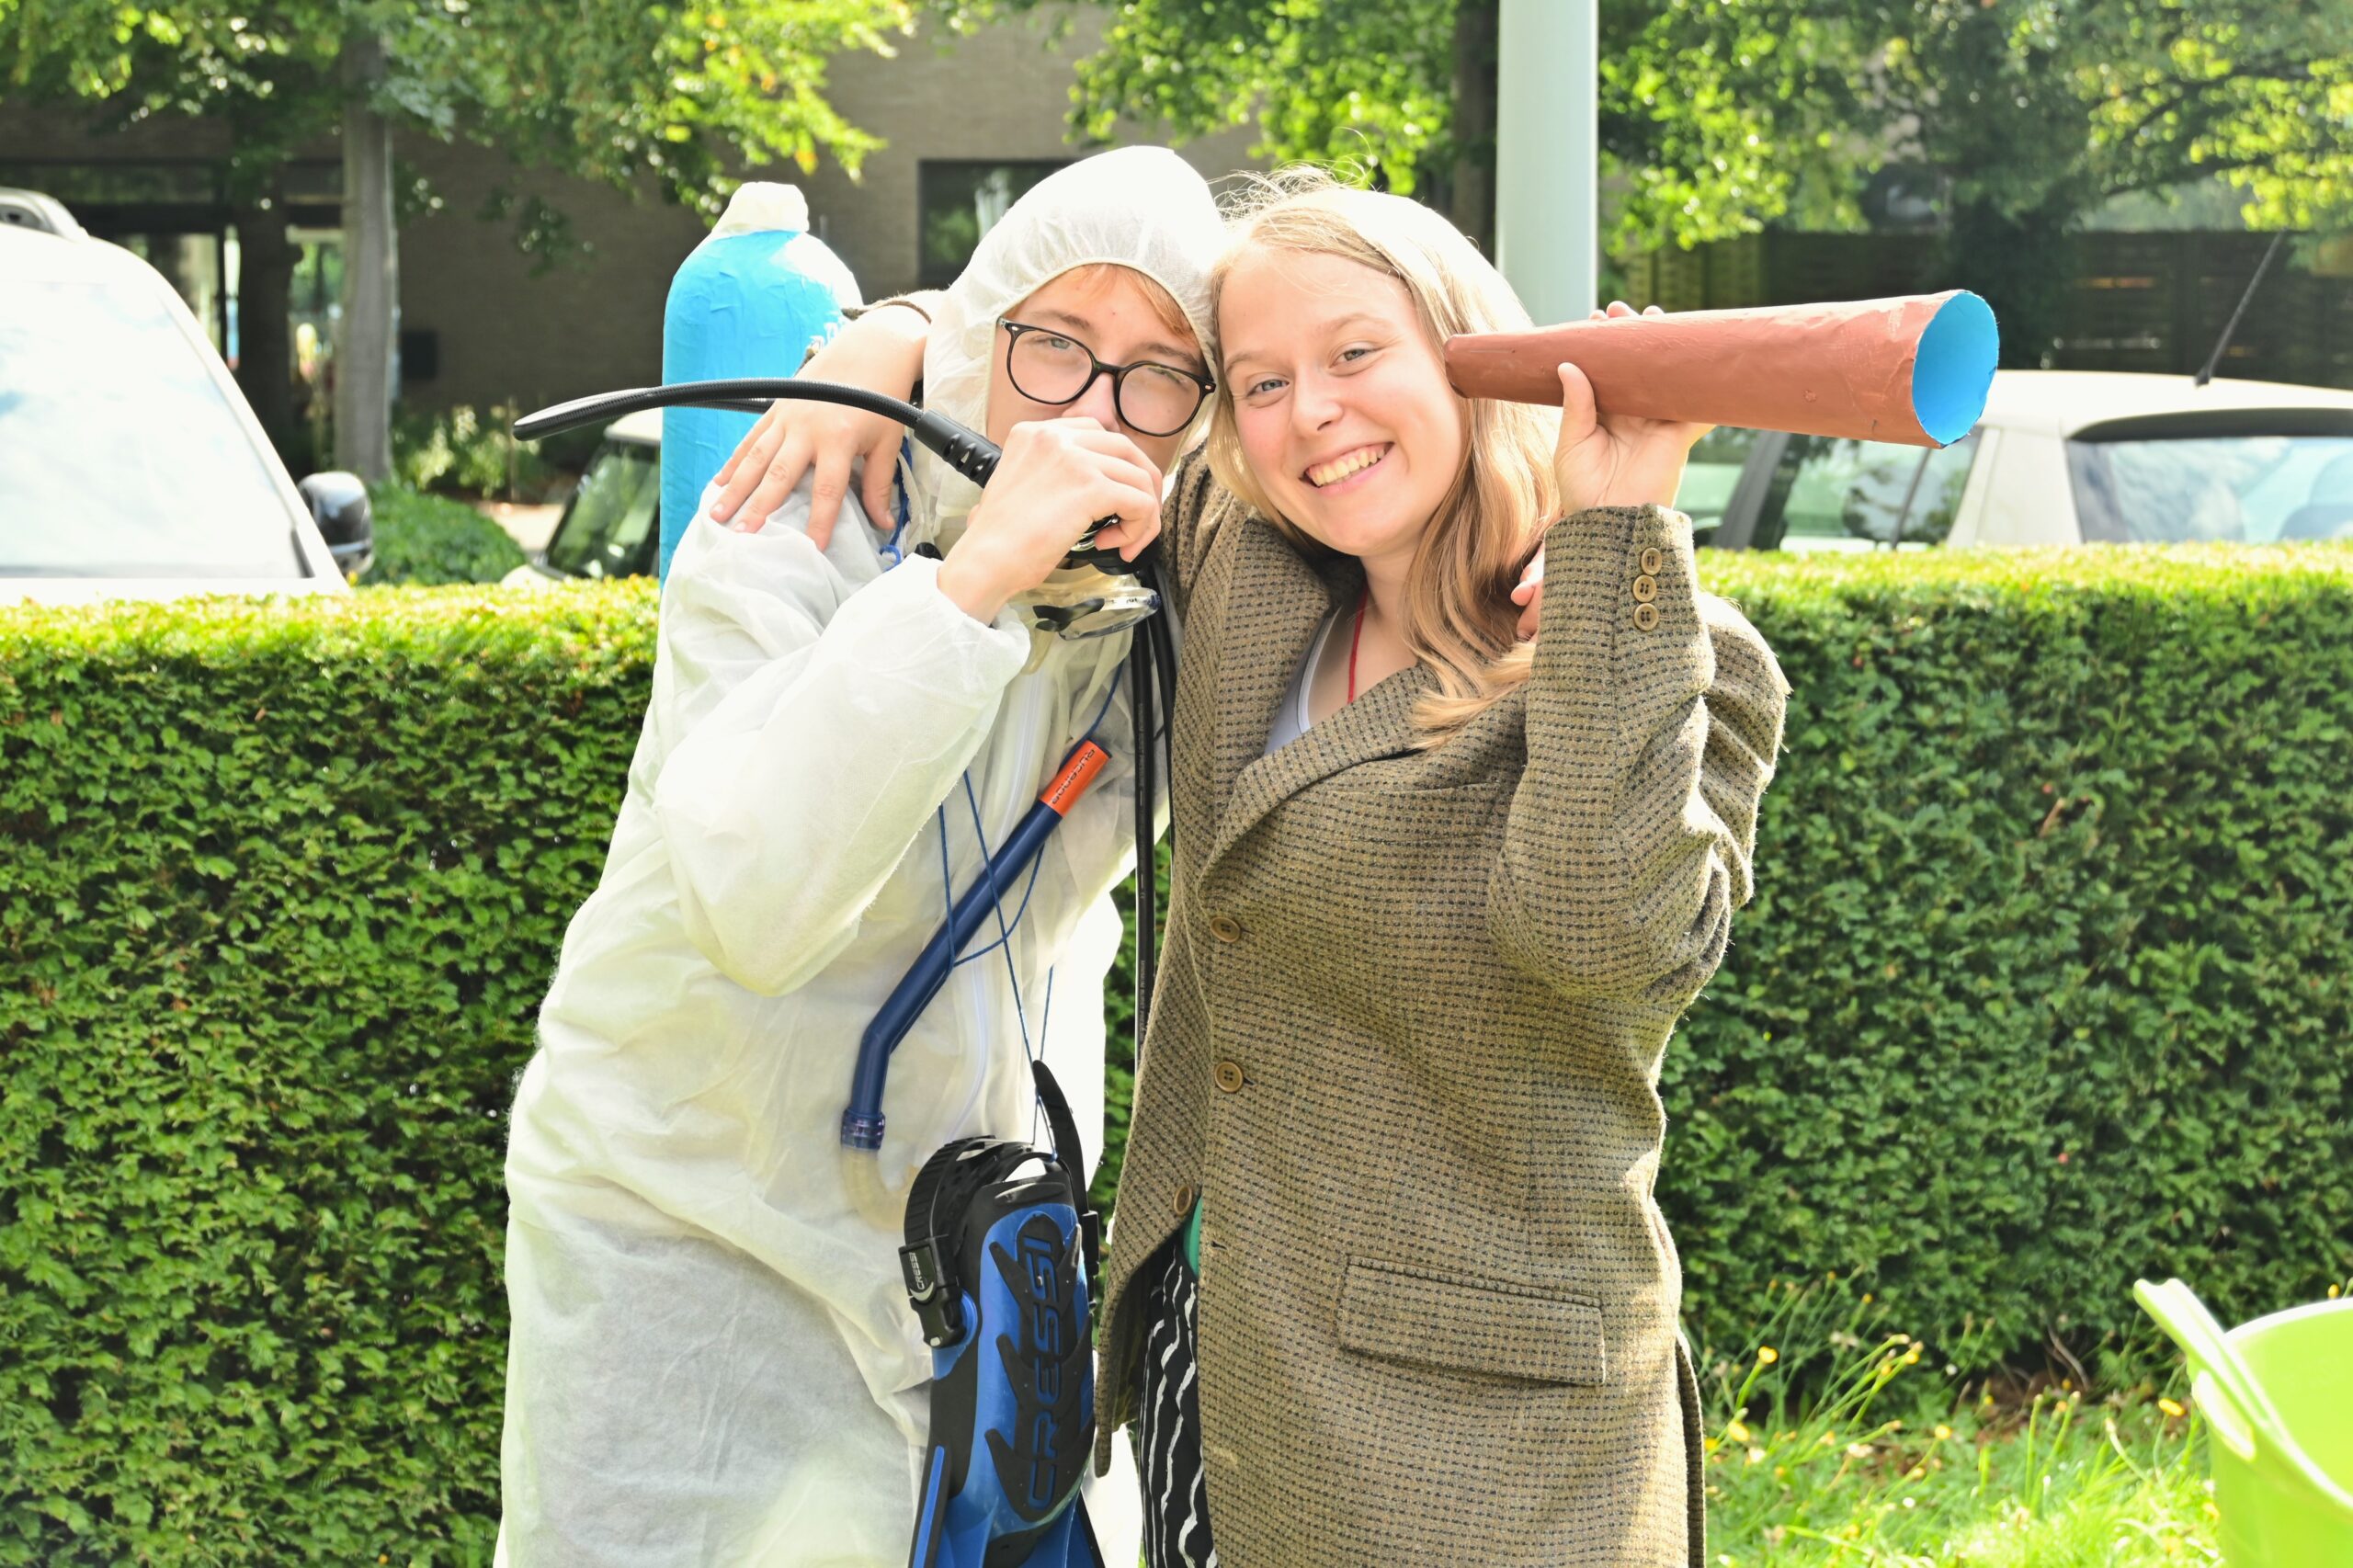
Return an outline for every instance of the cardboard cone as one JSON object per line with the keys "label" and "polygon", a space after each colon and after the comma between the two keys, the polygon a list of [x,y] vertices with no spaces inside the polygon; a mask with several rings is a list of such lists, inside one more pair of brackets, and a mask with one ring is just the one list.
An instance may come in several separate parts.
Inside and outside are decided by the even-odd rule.
{"label": "cardboard cone", "polygon": [[1933,295],[1583,321],[1529,332],[1457,335],[1445,345],[1445,362],[1452,385],[1465,396],[1559,404],[1558,364],[1574,362],[1591,381],[1600,413],[1933,447],[1947,445],[1967,434],[1983,412],[1998,350],[1993,312],[1980,297],[1964,290]]}

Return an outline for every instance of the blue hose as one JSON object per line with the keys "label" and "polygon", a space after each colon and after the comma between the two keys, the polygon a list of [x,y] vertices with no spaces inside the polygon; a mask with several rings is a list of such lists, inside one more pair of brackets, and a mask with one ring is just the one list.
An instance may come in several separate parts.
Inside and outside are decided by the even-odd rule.
{"label": "blue hose", "polygon": [[952,904],[949,916],[878,1011],[862,1036],[848,1099],[841,1122],[841,1142],[845,1146],[872,1152],[881,1148],[886,1125],[881,1105],[891,1055],[948,980],[957,958],[998,904],[1005,888],[1030,865],[1054,829],[1108,761],[1108,754],[1089,740],[1073,751],[1047,789],[985,866],[982,879]]}

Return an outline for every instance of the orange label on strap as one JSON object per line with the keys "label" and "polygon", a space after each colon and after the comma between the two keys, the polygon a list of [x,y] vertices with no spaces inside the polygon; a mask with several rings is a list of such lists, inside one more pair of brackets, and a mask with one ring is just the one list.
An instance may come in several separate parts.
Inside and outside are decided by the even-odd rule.
{"label": "orange label on strap", "polygon": [[1099,775],[1109,760],[1108,754],[1091,741],[1081,743],[1040,797],[1041,802],[1062,815],[1066,815]]}

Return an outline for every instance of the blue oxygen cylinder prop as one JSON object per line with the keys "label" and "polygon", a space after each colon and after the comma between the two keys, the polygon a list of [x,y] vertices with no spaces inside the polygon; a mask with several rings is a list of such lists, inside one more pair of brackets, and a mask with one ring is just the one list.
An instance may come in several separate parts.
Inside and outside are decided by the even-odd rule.
{"label": "blue oxygen cylinder prop", "polygon": [[[720,222],[678,268],[668,292],[664,321],[663,379],[665,384],[749,376],[790,376],[798,370],[810,346],[832,335],[845,311],[861,303],[857,282],[842,261],[809,230],[806,201],[796,187],[755,181],[738,187]],[[756,421],[754,414],[674,406],[665,410],[662,439],[659,571],[664,576],[703,490]]]}

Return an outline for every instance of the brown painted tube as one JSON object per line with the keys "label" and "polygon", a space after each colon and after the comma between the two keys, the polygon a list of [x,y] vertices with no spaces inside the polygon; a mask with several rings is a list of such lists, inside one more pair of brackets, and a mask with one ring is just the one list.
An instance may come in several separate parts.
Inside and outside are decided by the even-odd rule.
{"label": "brown painted tube", "polygon": [[1993,314],[1981,298],[1964,290],[1932,295],[1586,321],[1528,332],[1457,335],[1445,345],[1445,362],[1452,385],[1465,396],[1559,404],[1558,364],[1574,362],[1592,381],[1600,413],[1936,447],[1960,439],[1982,415],[1998,349]]}

